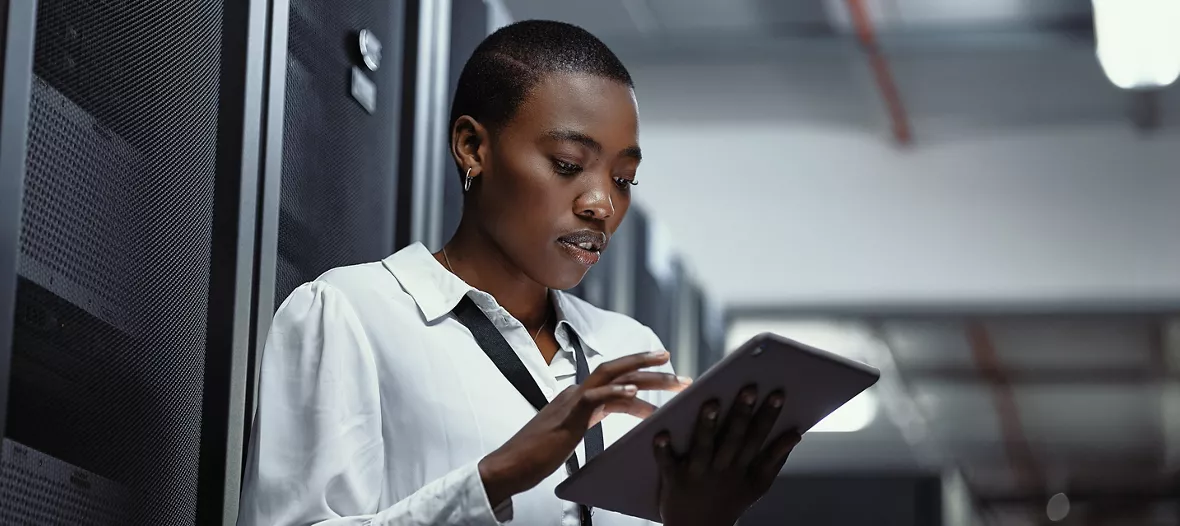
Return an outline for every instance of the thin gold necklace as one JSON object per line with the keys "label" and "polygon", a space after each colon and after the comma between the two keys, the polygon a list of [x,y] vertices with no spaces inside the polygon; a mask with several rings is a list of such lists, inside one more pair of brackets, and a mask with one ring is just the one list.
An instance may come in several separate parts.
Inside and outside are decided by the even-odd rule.
{"label": "thin gold necklace", "polygon": [[[442,250],[448,271],[457,276],[459,275],[454,271],[450,261],[449,256],[444,245]],[[545,320],[538,329],[532,338],[535,344],[537,343],[537,339],[547,324],[548,322],[548,313],[547,311]]]}

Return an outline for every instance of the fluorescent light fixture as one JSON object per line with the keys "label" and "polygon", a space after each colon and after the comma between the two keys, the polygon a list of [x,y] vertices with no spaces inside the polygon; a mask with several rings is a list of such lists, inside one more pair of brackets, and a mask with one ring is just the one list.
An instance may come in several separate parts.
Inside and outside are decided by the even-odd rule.
{"label": "fluorescent light fixture", "polygon": [[[862,324],[821,320],[770,320],[748,319],[736,321],[731,325],[726,338],[728,351],[735,349],[750,338],[764,332],[771,332],[829,352],[855,360],[865,361],[875,340]],[[861,393],[816,424],[809,432],[856,432],[870,425],[876,417],[880,404],[872,389]]]}
{"label": "fluorescent light fixture", "polygon": [[1117,86],[1124,89],[1148,89],[1164,87],[1173,83],[1180,75],[1180,14],[1180,0],[1093,0],[1095,29],[1097,42],[1097,57],[1108,78]]}
{"label": "fluorescent light fixture", "polygon": [[823,419],[808,432],[831,433],[843,433],[860,431],[872,423],[876,416],[878,409],[878,400],[872,391],[868,390],[861,393]]}
{"label": "fluorescent light fixture", "polygon": [[726,338],[726,346],[727,352],[734,350],[751,338],[765,332],[771,332],[844,357],[865,362],[868,347],[872,345],[871,336],[862,325],[856,323],[813,319],[770,320],[764,319],[737,319],[730,325]]}

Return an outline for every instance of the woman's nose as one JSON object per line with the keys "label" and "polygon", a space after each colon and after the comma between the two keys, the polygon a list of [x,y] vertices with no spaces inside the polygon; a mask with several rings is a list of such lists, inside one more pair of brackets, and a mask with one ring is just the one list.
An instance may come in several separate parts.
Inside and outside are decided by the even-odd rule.
{"label": "woman's nose", "polygon": [[609,218],[614,215],[615,211],[611,196],[609,191],[601,188],[594,188],[581,195],[575,204],[575,212],[580,216],[590,219],[604,220]]}

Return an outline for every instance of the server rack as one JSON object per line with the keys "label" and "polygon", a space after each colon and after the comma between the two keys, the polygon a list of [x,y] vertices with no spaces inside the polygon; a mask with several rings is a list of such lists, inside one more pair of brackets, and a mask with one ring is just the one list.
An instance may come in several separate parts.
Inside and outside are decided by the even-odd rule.
{"label": "server rack", "polygon": [[674,283],[665,283],[661,281],[650,264],[650,255],[652,239],[650,221],[644,211],[639,209],[632,209],[628,220],[632,223],[634,238],[632,254],[635,303],[634,318],[652,329],[665,345],[670,345],[674,338],[673,327],[674,307]]}
{"label": "server rack", "polygon": [[0,200],[0,389],[11,396],[0,408],[5,439],[0,455],[0,521],[6,524],[55,523],[124,524],[217,524],[226,522],[237,493],[237,474],[249,334],[258,183],[270,2],[198,0],[135,2],[40,1],[0,3],[4,16],[3,130],[0,134]]}
{"label": "server rack", "polygon": [[255,317],[248,360],[247,410],[243,416],[243,447],[248,444],[256,404],[260,360],[275,310],[296,287],[335,267],[380,260],[409,241],[398,237],[399,226],[410,223],[408,212],[415,204],[401,193],[400,162],[409,155],[399,138],[406,112],[414,109],[407,102],[405,67],[415,63],[418,1],[371,0],[334,6],[319,0],[274,1],[267,97],[271,101],[266,118],[268,133],[263,149],[262,186],[253,302]]}
{"label": "server rack", "polygon": [[671,306],[672,314],[672,340],[667,344],[673,351],[673,365],[678,374],[695,377],[702,371],[702,341],[700,337],[700,328],[703,320],[700,308],[702,292],[681,264],[676,264]]}
{"label": "server rack", "polygon": [[291,0],[288,24],[281,172],[275,279],[272,307],[278,305],[293,289],[332,268],[382,259],[394,251],[399,150],[397,137],[401,108],[401,54],[404,47],[405,1],[373,0],[336,5],[317,0]]}
{"label": "server rack", "polygon": [[709,299],[707,295],[702,293],[697,299],[700,316],[699,324],[697,328],[699,332],[698,366],[698,372],[703,372],[720,361],[728,350],[725,347],[725,318],[724,311],[716,306],[714,302]]}

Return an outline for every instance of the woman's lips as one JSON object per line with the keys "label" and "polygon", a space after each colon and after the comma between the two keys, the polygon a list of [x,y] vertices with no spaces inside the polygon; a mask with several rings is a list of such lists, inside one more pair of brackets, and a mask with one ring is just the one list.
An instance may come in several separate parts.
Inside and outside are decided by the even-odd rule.
{"label": "woman's lips", "polygon": [[572,258],[581,264],[586,267],[590,267],[598,263],[601,257],[601,252],[592,248],[582,248],[588,246],[593,247],[587,243],[577,244],[562,240],[558,240],[558,245],[562,247]]}

